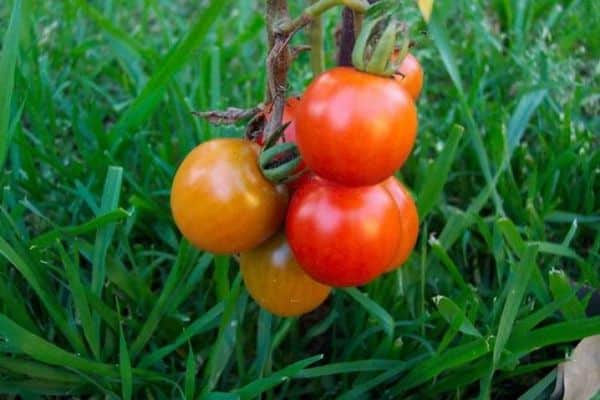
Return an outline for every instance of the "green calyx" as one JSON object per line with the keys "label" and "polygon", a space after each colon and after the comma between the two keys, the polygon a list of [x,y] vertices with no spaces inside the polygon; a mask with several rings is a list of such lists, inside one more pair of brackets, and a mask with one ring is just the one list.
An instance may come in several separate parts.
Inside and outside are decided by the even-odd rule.
{"label": "green calyx", "polygon": [[288,182],[297,178],[303,171],[297,170],[301,162],[301,158],[297,146],[293,143],[283,143],[275,144],[270,147],[264,148],[259,157],[259,165],[264,176],[270,181],[277,184]]}
{"label": "green calyx", "polygon": [[[399,22],[392,18],[381,16],[364,22],[360,33],[355,44],[352,56],[352,61],[355,68],[362,71],[373,74],[387,77],[392,76],[395,72],[397,64],[393,58],[394,53],[396,49],[396,42],[398,34],[401,30]],[[401,51],[398,61],[402,59],[408,50],[408,40],[405,38],[402,48],[406,50]]]}

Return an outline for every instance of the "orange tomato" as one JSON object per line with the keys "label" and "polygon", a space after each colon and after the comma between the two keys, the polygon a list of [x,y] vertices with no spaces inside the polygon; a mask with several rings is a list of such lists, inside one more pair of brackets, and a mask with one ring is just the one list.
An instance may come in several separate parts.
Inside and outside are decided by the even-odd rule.
{"label": "orange tomato", "polygon": [[283,185],[276,186],[264,178],[258,166],[259,146],[243,139],[224,138],[212,140],[199,145],[189,153],[177,170],[171,192],[171,208],[176,224],[183,235],[198,248],[215,253],[234,253],[251,249],[267,239],[277,231],[284,219],[288,199],[287,190]]}
{"label": "orange tomato", "polygon": [[399,180],[392,176],[381,184],[388,192],[391,196],[396,204],[400,215],[401,231],[401,239],[392,262],[385,272],[388,272],[399,267],[407,260],[415,245],[418,238],[419,228],[419,221],[418,212],[414,200],[403,184]]}
{"label": "orange tomato", "polygon": [[247,289],[252,298],[262,307],[274,314],[280,316],[297,316],[311,311],[320,305],[329,296],[330,288],[311,279],[300,267],[294,257],[283,233],[279,233],[258,247],[240,254],[241,273]]}

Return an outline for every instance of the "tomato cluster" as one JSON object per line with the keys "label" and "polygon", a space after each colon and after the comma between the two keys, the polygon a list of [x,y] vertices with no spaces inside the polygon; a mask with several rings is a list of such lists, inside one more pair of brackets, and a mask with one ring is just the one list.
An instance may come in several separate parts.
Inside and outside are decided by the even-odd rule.
{"label": "tomato cluster", "polygon": [[311,311],[326,299],[332,287],[363,285],[399,266],[407,260],[417,240],[419,220],[415,203],[408,191],[393,175],[407,159],[414,144],[417,128],[416,100],[424,78],[418,61],[409,54],[394,77],[383,77],[346,67],[334,68],[316,77],[299,99],[290,99],[284,108],[283,122],[288,124],[281,141],[296,143],[307,171],[301,178],[287,184],[272,183],[262,174],[258,160],[263,139],[259,136],[254,142],[244,139],[215,139],[199,145],[185,158],[176,173],[171,192],[171,206],[174,219],[182,234],[198,248],[215,253],[239,253],[241,273],[248,291],[258,304],[276,315],[293,316]]}

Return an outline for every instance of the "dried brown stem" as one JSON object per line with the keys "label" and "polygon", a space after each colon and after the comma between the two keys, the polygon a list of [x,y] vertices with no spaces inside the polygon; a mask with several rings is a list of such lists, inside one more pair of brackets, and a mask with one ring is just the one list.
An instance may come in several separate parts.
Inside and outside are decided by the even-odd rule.
{"label": "dried brown stem", "polygon": [[232,107],[230,107],[225,110],[211,110],[204,112],[192,112],[192,114],[196,115],[215,125],[222,125],[233,124],[244,119],[252,118],[262,110],[263,106],[258,106],[250,109],[243,109]]}
{"label": "dried brown stem", "polygon": [[265,141],[274,134],[277,129],[281,124],[287,87],[287,75],[291,59],[291,53],[288,44],[292,34],[282,32],[279,28],[290,21],[290,17],[286,0],[267,0],[267,27],[270,49],[267,58],[267,81],[268,89],[267,100],[273,103],[271,117],[268,121],[265,128]]}

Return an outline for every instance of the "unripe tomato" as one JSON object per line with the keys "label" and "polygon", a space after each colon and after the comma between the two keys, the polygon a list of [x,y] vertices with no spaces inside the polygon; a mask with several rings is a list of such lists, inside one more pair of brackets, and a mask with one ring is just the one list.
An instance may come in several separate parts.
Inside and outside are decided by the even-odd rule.
{"label": "unripe tomato", "polygon": [[358,187],[348,187],[318,178],[313,178],[303,183],[294,194],[290,203],[286,220],[286,234],[291,248],[299,264],[313,279],[330,286],[353,286],[366,284],[382,273],[390,264],[397,251],[400,238],[401,226],[398,208],[388,191],[381,185]]}
{"label": "unripe tomato", "polygon": [[422,89],[424,77],[423,69],[418,60],[409,52],[402,61],[398,69],[398,73],[393,76],[410,94],[415,101],[418,98]]}
{"label": "unripe tomato", "polygon": [[385,271],[388,272],[402,265],[407,260],[415,245],[418,238],[419,228],[419,221],[418,212],[414,200],[404,185],[399,180],[392,176],[383,182],[381,185],[388,190],[395,202],[400,214],[401,232],[401,238],[396,253],[392,262]]}
{"label": "unripe tomato", "polygon": [[264,178],[258,165],[259,146],[243,139],[224,138],[212,140],[199,145],[188,154],[176,172],[171,192],[171,207],[173,216],[180,231],[190,242],[199,248],[216,253],[235,253],[253,248],[275,233],[283,221],[288,198],[286,187],[276,186]]}
{"label": "unripe tomato", "polygon": [[309,168],[321,177],[351,186],[359,186],[377,184],[394,173],[407,159],[414,144],[417,128],[417,114],[413,100],[404,88],[392,79],[365,73],[349,67],[336,67],[318,76],[307,88],[296,109],[296,136],[301,155]]}
{"label": "unripe tomato", "polygon": [[247,289],[252,298],[262,307],[274,314],[280,316],[297,316],[311,311],[320,305],[326,299],[330,292],[329,287],[313,280],[301,269],[294,257],[288,245],[284,233],[279,233],[254,249],[241,253],[240,258],[241,273]]}

